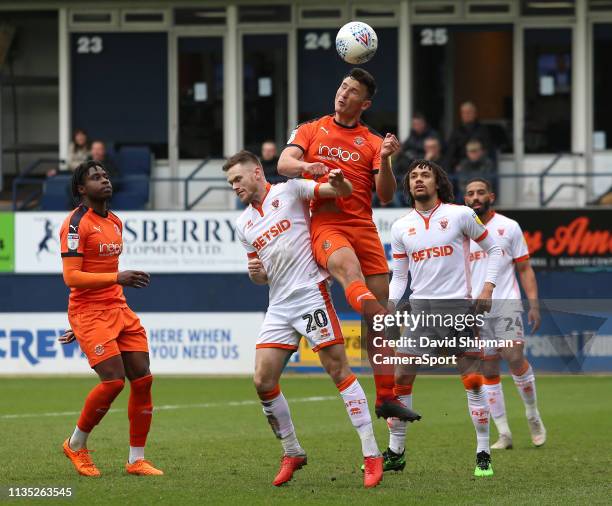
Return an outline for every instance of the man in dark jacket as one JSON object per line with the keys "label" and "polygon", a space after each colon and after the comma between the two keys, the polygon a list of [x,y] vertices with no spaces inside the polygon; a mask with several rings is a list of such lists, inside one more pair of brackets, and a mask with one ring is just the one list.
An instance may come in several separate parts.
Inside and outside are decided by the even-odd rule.
{"label": "man in dark jacket", "polygon": [[477,108],[473,103],[468,101],[463,103],[460,108],[461,123],[450,135],[447,156],[448,169],[452,172],[454,172],[459,163],[466,157],[466,145],[469,140],[479,140],[485,152],[490,153],[493,147],[490,141],[490,137],[486,126],[480,123],[477,118]]}

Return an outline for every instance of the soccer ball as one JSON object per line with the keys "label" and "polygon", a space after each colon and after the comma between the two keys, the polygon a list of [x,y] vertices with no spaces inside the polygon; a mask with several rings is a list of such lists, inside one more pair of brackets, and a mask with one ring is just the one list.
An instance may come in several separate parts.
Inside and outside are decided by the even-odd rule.
{"label": "soccer ball", "polygon": [[341,27],[336,36],[336,49],[340,57],[349,64],[362,64],[368,61],[375,55],[378,45],[378,39],[375,31],[368,24],[358,21],[354,21],[348,23]]}

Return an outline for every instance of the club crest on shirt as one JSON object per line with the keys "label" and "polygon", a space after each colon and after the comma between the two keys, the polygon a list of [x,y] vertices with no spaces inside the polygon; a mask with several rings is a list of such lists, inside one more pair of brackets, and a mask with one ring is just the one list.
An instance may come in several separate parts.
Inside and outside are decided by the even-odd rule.
{"label": "club crest on shirt", "polygon": [[354,143],[358,146],[362,145],[365,141],[366,140],[362,137],[358,136],[354,138]]}
{"label": "club crest on shirt", "polygon": [[506,230],[502,228],[498,228],[500,229],[497,229],[498,234],[501,236],[503,236],[505,231]]}
{"label": "club crest on shirt", "polygon": [[98,346],[97,344],[94,350],[94,353],[99,356],[103,355],[105,350],[104,345],[100,344]]}
{"label": "club crest on shirt", "polygon": [[75,233],[69,233],[67,236],[67,241],[68,249],[73,250],[77,250],[79,245],[79,234]]}
{"label": "club crest on shirt", "polygon": [[409,236],[416,235],[416,228],[414,227],[409,227],[408,232],[408,234]]}
{"label": "club crest on shirt", "polygon": [[438,223],[439,225],[441,230],[446,230],[448,226],[449,223],[447,218],[442,218]]}
{"label": "club crest on shirt", "polygon": [[323,250],[326,251],[330,249],[331,248],[331,244],[330,241],[326,240],[325,240],[322,245]]}
{"label": "club crest on shirt", "polygon": [[280,205],[280,201],[278,199],[274,199],[276,200],[272,201],[272,206],[276,209],[278,209]]}

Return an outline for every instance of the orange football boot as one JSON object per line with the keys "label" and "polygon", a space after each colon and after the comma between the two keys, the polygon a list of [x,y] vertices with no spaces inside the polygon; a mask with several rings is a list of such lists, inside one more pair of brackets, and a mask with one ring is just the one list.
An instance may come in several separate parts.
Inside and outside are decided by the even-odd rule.
{"label": "orange football boot", "polygon": [[300,469],[307,464],[307,460],[306,455],[294,457],[284,455],[281,459],[281,465],[279,471],[273,481],[273,486],[279,486],[291,480],[294,472]]}
{"label": "orange football boot", "polygon": [[377,457],[364,457],[364,484],[365,488],[371,488],[375,487],[382,481],[383,475],[383,456]]}
{"label": "orange football boot", "polygon": [[90,477],[98,477],[102,474],[100,472],[93,462],[90,455],[91,451],[85,448],[75,451],[70,448],[69,443],[70,437],[63,444],[63,452],[70,460],[79,474]]}
{"label": "orange football boot", "polygon": [[144,459],[140,459],[133,463],[126,463],[126,471],[130,474],[138,475],[142,476],[163,475],[163,471],[155,468],[150,461]]}

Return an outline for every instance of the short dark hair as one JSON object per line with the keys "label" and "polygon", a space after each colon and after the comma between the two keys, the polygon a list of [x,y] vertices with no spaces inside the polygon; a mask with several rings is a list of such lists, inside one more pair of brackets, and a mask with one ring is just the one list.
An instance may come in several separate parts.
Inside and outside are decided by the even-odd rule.
{"label": "short dark hair", "polygon": [[71,192],[74,199],[77,204],[80,200],[80,195],[78,189],[79,186],[84,184],[84,179],[87,175],[89,171],[92,167],[99,167],[106,171],[106,169],[103,163],[99,161],[95,160],[91,160],[82,163],[78,165],[74,172],[72,176],[71,187]]}
{"label": "short dark hair", "polygon": [[440,201],[444,203],[453,203],[455,199],[453,191],[453,186],[445,170],[437,164],[435,162],[423,159],[414,159],[408,167],[404,180],[403,189],[407,197],[410,206],[414,208],[414,200],[410,192],[410,175],[411,171],[417,168],[429,168],[433,173],[438,187],[437,191]]}
{"label": "short dark hair", "polygon": [[423,113],[419,112],[415,112],[412,116],[412,119],[419,119],[425,122],[427,121],[425,116]]}
{"label": "short dark hair", "polygon": [[484,178],[480,177],[476,177],[471,179],[465,184],[465,190],[471,184],[476,182],[480,182],[484,184],[485,184],[486,187],[488,192],[492,192],[492,186],[490,181]]}
{"label": "short dark hair", "polygon": [[367,90],[367,98],[372,99],[376,93],[377,87],[376,82],[374,78],[369,72],[364,69],[356,67],[352,69],[343,79],[345,79],[349,77],[354,79],[365,86]]}
{"label": "short dark hair", "polygon": [[229,157],[225,163],[222,168],[225,173],[232,167],[238,164],[247,163],[249,162],[261,167],[261,163],[258,157],[253,153],[247,150],[242,150]]}

